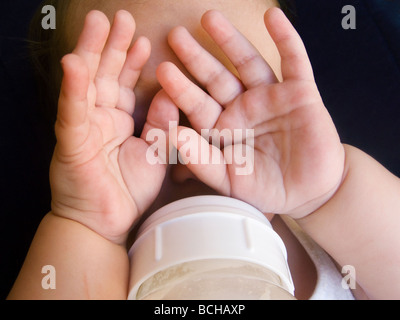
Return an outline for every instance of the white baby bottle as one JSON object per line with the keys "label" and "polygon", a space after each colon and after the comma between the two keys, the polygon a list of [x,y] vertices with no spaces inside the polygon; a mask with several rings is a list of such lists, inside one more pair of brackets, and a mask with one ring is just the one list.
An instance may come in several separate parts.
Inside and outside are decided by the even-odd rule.
{"label": "white baby bottle", "polygon": [[288,264],[286,250],[282,241],[263,214],[253,207],[239,200],[218,196],[197,196],[173,202],[157,211],[146,220],[139,230],[136,240],[130,250],[131,271],[129,294],[128,299],[135,300],[274,300],[294,299],[294,288]]}

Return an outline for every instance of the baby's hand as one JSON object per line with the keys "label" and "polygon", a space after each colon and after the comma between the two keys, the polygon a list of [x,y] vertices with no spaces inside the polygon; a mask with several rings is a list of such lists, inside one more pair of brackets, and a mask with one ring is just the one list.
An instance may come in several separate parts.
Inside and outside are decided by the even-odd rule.
{"label": "baby's hand", "polygon": [[[202,20],[203,26],[237,69],[240,80],[199,45],[184,28],[178,27],[170,33],[169,44],[187,69],[210,94],[205,92],[183,75],[175,65],[165,62],[159,68],[157,74],[161,85],[174,102],[187,116],[196,134],[196,139],[183,140],[175,139],[174,144],[182,151],[181,156],[186,162],[188,167],[198,178],[224,195],[235,197],[252,204],[265,213],[288,214],[296,218],[303,217],[317,209],[330,199],[340,185],[344,169],[344,150],[332,121],[323,103],[314,80],[312,69],[302,41],[280,9],[272,8],[265,15],[265,24],[280,53],[283,81],[279,83],[270,67],[255,48],[219,12],[211,11],[205,14]],[[249,139],[233,141],[220,150],[198,134],[204,129],[213,129],[221,133],[223,129],[254,129],[254,143],[243,146]],[[234,157],[237,153],[232,145],[254,150],[254,170],[249,170],[247,175],[237,175],[240,165]],[[207,164],[196,159],[199,155],[195,150],[205,150],[204,146],[212,152],[217,151],[225,163]],[[179,127],[177,138],[183,129],[187,135],[189,128]],[[194,144],[188,153],[188,143]],[[195,147],[199,142],[201,147]]]}
{"label": "baby's hand", "polygon": [[[84,27],[74,51],[62,59],[64,74],[59,101],[57,121],[55,127],[57,142],[52,161],[50,173],[52,196],[52,214],[75,220],[85,225],[111,241],[123,244],[132,225],[157,196],[165,175],[165,165],[149,165],[145,156],[149,146],[144,139],[133,137],[134,123],[132,116],[134,110],[135,98],[133,91],[141,71],[150,54],[150,43],[146,38],[139,38],[129,50],[135,29],[135,23],[130,13],[121,10],[116,14],[112,27],[105,15],[97,11],[92,11],[87,16]],[[178,120],[178,113],[176,107],[164,108],[163,101],[169,98],[161,91],[155,98],[149,112],[143,135],[155,125],[159,128],[168,130],[168,120]]]}

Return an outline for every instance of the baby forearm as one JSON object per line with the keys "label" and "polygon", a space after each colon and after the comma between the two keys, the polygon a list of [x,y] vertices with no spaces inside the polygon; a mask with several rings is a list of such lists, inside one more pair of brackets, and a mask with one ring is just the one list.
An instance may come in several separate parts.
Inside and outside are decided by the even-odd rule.
{"label": "baby forearm", "polygon": [[346,158],[345,175],[341,186],[332,199],[314,213],[298,221],[305,231],[309,234],[341,265],[352,265],[355,269],[357,282],[370,298],[400,298],[400,251],[395,248],[400,248],[400,180],[389,172],[376,161],[356,148],[345,146]]}
{"label": "baby forearm", "polygon": [[[126,250],[122,246],[112,243],[81,224],[74,221],[58,217],[50,213],[41,222],[19,275],[9,295],[8,299],[126,299],[128,283],[129,262]],[[52,269],[42,269],[46,266],[51,266]]]}

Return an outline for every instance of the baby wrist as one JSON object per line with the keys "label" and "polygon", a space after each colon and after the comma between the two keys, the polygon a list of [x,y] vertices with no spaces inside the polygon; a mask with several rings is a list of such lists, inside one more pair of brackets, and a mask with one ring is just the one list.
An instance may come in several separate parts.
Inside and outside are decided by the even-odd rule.
{"label": "baby wrist", "polygon": [[337,195],[342,188],[346,181],[349,174],[350,167],[348,161],[349,153],[353,147],[345,145],[343,145],[344,153],[345,154],[344,158],[344,162],[343,171],[341,176],[337,184],[333,188],[323,195],[319,197],[319,198],[308,203],[301,208],[304,209],[297,212],[287,214],[294,219],[299,220],[306,218],[313,215],[317,214],[319,210],[335,199]]}

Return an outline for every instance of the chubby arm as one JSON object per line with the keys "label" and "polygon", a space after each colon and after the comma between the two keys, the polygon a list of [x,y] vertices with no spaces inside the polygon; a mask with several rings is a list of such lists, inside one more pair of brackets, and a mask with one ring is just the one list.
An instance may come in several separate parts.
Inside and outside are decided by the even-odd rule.
{"label": "chubby arm", "polygon": [[[40,224],[20,273],[7,299],[31,300],[47,300],[54,299],[58,300],[71,299],[75,300],[90,299],[126,299],[128,287],[129,262],[126,250],[123,246],[111,242],[85,226],[75,221],[56,216],[49,212]],[[45,271],[44,266],[53,266],[53,270]],[[49,284],[55,285],[55,289],[47,288]]]}
{"label": "chubby arm", "polygon": [[[72,54],[65,56],[62,61],[64,75],[59,97],[57,120],[55,126],[57,141],[52,160],[50,171],[50,180],[52,195],[52,210],[41,222],[19,275],[9,296],[10,299],[72,299],[126,297],[128,258],[122,247],[128,230],[138,215],[137,204],[126,190],[127,186],[121,183],[123,174],[128,173],[120,169],[121,150],[132,130],[132,118],[124,109],[122,104],[119,109],[112,105],[103,106],[104,101],[115,101],[118,96],[118,82],[109,83],[109,89],[105,90],[102,86],[107,74],[117,74],[123,70],[131,70],[132,61],[138,61],[143,51],[134,46],[127,58],[126,52],[134,32],[134,20],[125,12],[117,12],[113,28],[111,29],[107,18],[99,12],[92,12],[88,15],[77,46]],[[44,266],[53,266],[48,275],[56,286],[55,290],[45,290],[42,286],[42,279],[47,276],[41,272]],[[111,57],[116,62],[114,67],[108,65]],[[122,38],[119,32],[124,29],[129,30]],[[118,121],[120,125],[116,130],[113,121]],[[107,51],[115,53],[107,59]],[[126,83],[119,81],[121,89]],[[117,205],[124,205],[124,211]],[[127,60],[127,67],[122,67]]]}
{"label": "chubby arm", "polygon": [[[176,108],[163,108],[163,101],[168,98],[161,92],[153,99],[141,138],[133,137],[134,123],[132,115],[135,107],[134,87],[150,54],[150,42],[141,36],[131,45],[135,29],[135,23],[131,13],[118,10],[111,27],[106,16],[99,11],[91,11],[87,16],[75,50],[63,58],[62,63],[64,74],[60,95],[55,131],[57,140],[50,169],[50,181],[52,196],[51,213],[46,216],[40,225],[25,262],[9,298],[18,299],[65,299],[103,299],[126,299],[128,282],[128,258],[125,246],[130,230],[157,195],[165,176],[166,166],[162,164],[150,165],[146,158],[146,152],[150,145],[144,138],[146,134],[154,125],[163,130],[168,127],[168,120],[177,120],[179,114]],[[42,290],[41,281],[45,275],[41,274],[42,268],[48,265],[54,266],[56,273],[56,290]]]}
{"label": "chubby arm", "polygon": [[341,266],[348,265],[355,267],[355,280],[370,299],[398,299],[400,295],[400,195],[400,179],[393,175],[371,157],[356,148],[345,145],[346,160],[342,184],[333,197],[324,205],[313,213],[304,218],[298,220],[301,227],[321,245]]}

